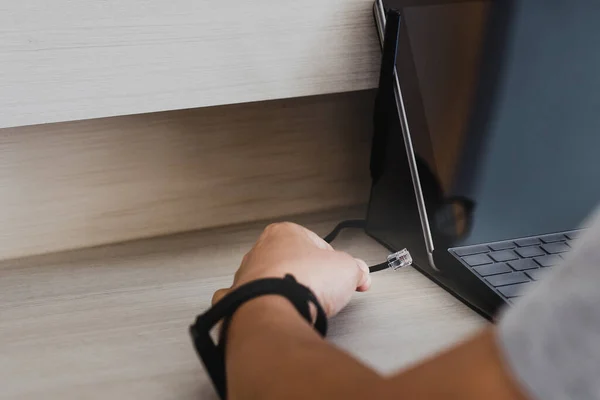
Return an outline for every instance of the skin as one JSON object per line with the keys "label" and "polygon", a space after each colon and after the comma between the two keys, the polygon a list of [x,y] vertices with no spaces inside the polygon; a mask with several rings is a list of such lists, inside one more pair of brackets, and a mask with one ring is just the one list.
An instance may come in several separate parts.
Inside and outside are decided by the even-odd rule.
{"label": "skin", "polygon": [[[493,327],[488,328],[465,342],[410,369],[393,376],[382,376],[320,337],[285,298],[273,295],[256,298],[242,305],[233,316],[227,340],[226,359],[229,399],[238,399],[425,399],[498,400],[527,399],[502,362]],[[271,277],[281,277],[289,273],[314,292],[329,317],[333,316],[347,305],[354,291],[367,291],[371,282],[367,265],[362,261],[335,250],[314,233],[298,225],[286,223],[268,226],[249,253],[245,256],[230,288],[217,291],[212,299],[214,304],[231,290],[253,280]]]}

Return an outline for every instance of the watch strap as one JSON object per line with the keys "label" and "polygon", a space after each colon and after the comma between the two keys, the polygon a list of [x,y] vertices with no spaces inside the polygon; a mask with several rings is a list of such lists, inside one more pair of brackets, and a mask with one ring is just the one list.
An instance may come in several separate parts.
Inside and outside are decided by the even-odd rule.
{"label": "watch strap", "polygon": [[[203,314],[198,316],[195,322],[189,329],[197,352],[215,388],[221,399],[226,399],[227,393],[225,361],[225,348],[230,319],[240,306],[250,300],[265,295],[280,295],[288,299],[302,316],[312,325],[312,320],[310,308],[311,303],[315,306],[317,313],[314,328],[324,337],[327,331],[327,320],[325,312],[312,291],[307,287],[297,282],[293,276],[288,274],[283,278],[269,278],[257,280],[243,285],[231,292]],[[210,335],[211,330],[222,320],[224,321],[220,337],[219,343],[215,344]]]}

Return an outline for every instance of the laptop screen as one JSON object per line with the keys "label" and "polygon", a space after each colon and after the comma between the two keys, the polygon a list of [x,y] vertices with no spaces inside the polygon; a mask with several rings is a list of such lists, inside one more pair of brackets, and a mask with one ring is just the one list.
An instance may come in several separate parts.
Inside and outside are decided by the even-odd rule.
{"label": "laptop screen", "polygon": [[[597,50],[600,39],[600,7],[591,7],[585,2],[548,2],[543,0],[487,2],[483,1],[404,8],[403,19],[408,36],[421,99],[404,96],[408,108],[413,110],[408,116],[430,226],[435,242],[457,246],[558,232],[577,228],[600,200],[600,54]],[[416,123],[420,115],[425,123]],[[409,106],[417,100],[417,108]]]}

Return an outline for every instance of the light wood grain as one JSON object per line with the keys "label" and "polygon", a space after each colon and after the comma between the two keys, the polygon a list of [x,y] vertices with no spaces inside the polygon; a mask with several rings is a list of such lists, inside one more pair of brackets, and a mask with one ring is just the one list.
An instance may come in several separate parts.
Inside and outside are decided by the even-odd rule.
{"label": "light wood grain", "polygon": [[372,0],[234,1],[196,0],[110,0],[106,1],[38,0],[17,1],[1,0],[0,5],[0,127],[7,127],[266,100],[368,89],[376,86],[379,52],[371,12]]}
{"label": "light wood grain", "polygon": [[[65,253],[0,263],[0,397],[10,399],[100,399],[113,398],[178,399],[216,398],[193,350],[187,332],[187,327],[198,313],[207,308],[213,291],[230,283],[236,266],[267,222],[263,222]],[[349,307],[331,321],[330,340],[379,370],[387,373],[406,366],[472,333],[484,324],[481,319],[452,297],[411,268],[397,272],[387,271],[373,275],[373,288],[369,293],[356,295]],[[381,261],[387,254],[384,249],[360,232],[347,230],[335,243],[336,247],[373,263]],[[339,219],[364,216],[363,208],[292,218],[322,234],[330,230]]]}
{"label": "light wood grain", "polygon": [[373,92],[362,92],[103,119],[0,130],[0,259],[13,258],[223,225],[350,205],[367,203],[369,191],[369,161]]}

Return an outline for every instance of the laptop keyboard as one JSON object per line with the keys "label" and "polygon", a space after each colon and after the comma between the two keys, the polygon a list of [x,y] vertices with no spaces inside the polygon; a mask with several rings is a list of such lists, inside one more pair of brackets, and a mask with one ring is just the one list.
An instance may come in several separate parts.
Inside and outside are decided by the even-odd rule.
{"label": "laptop keyboard", "polygon": [[456,248],[449,250],[473,272],[507,300],[513,299],[520,296],[533,282],[543,279],[544,275],[556,265],[562,261],[562,255],[570,250],[572,241],[579,235],[581,231],[574,231],[561,234],[552,234],[529,238],[499,242],[488,244]]}

